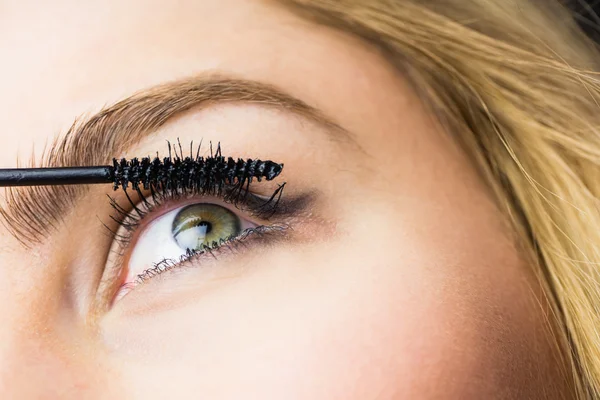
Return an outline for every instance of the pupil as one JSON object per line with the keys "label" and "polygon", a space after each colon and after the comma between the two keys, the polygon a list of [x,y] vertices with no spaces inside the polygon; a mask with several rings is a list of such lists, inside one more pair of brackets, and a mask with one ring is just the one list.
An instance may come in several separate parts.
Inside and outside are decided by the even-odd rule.
{"label": "pupil", "polygon": [[203,228],[204,235],[208,235],[212,230],[212,225],[210,222],[202,221],[197,224],[198,227]]}

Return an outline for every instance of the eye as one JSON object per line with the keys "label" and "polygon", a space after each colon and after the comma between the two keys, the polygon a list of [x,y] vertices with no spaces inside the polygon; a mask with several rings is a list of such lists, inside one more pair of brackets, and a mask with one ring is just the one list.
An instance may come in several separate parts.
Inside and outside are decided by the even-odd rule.
{"label": "eye", "polygon": [[[285,182],[274,187],[270,195],[262,190],[249,189],[252,182],[270,181],[279,175],[283,166],[270,161],[223,157],[219,146],[209,157],[200,157],[200,146],[194,158],[190,143],[190,156],[184,158],[181,143],[173,158],[169,144],[169,156],[161,160],[157,157],[154,161],[122,160],[125,165],[121,179],[132,183],[114,187],[122,189],[119,197],[108,196],[114,214],[110,216],[112,223],[103,223],[113,236],[103,276],[98,289],[99,296],[109,306],[139,285],[145,283],[158,275],[174,269],[190,269],[210,265],[219,271],[222,261],[215,263],[207,259],[235,258],[254,251],[256,246],[269,246],[277,241],[292,238],[287,233],[298,214],[308,206],[308,194],[302,194],[289,201],[281,201]],[[252,222],[242,216],[248,216],[259,224]]]}
{"label": "eye", "polygon": [[185,258],[191,254],[217,248],[225,242],[240,236],[246,231],[256,228],[256,224],[242,218],[235,212],[225,206],[213,203],[195,203],[170,211],[147,224],[138,237],[131,245],[133,246],[126,260],[124,286],[131,286],[153,267],[166,260],[178,261]]}

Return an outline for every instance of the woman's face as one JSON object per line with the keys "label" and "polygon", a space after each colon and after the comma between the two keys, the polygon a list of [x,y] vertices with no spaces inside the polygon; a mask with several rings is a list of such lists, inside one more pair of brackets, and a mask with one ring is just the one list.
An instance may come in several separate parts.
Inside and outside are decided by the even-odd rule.
{"label": "woman's face", "polygon": [[[267,196],[281,183],[287,182],[281,202],[287,208],[268,220],[223,202],[217,195],[169,200],[146,215],[131,233],[132,241],[117,246],[105,226],[120,233],[107,193],[131,212],[123,192],[101,184],[85,190],[68,206],[58,201],[68,192],[18,192],[16,202],[1,207],[11,216],[0,232],[0,393],[6,398],[385,399],[527,398],[556,395],[561,383],[546,320],[548,311],[530,267],[521,260],[491,195],[466,157],[426,110],[398,72],[376,50],[349,35],[310,23],[272,2],[232,0],[63,2],[9,2],[0,13],[0,49],[2,56],[0,83],[0,166],[40,162],[45,146],[66,133],[76,117],[88,118],[105,106],[157,85],[172,82],[152,100],[168,107],[187,93],[173,90],[178,81],[209,94],[191,109],[167,120],[160,128],[136,132],[111,125],[104,130],[72,131],[97,159],[167,154],[166,141],[181,142],[184,149],[203,140],[202,155],[219,141],[225,156],[268,159],[285,164],[283,173],[272,182],[254,182],[249,190]],[[185,205],[215,203],[222,221],[241,220],[244,224],[285,226],[285,232],[222,249],[122,289],[119,284],[151,267],[172,244],[172,224],[163,223]],[[103,154],[113,143],[119,154]]]}

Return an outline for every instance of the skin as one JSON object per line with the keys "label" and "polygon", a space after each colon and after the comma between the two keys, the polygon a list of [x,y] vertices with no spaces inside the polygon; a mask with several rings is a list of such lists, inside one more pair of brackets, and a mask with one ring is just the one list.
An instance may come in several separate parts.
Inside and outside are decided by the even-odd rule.
{"label": "skin", "polygon": [[[98,307],[97,288],[110,272],[105,261],[111,245],[101,225],[112,214],[102,188],[94,188],[86,203],[77,205],[56,234],[27,251],[0,225],[0,392],[6,398],[113,399],[117,398],[296,399],[403,399],[561,398],[565,395],[561,370],[547,326],[547,308],[533,274],[516,249],[513,238],[489,191],[465,155],[428,113],[404,80],[377,51],[349,35],[307,22],[275,3],[243,0],[137,1],[10,3],[0,13],[0,53],[3,59],[0,90],[0,166],[14,167],[17,156],[26,161],[34,144],[38,158],[44,143],[69,127],[75,117],[162,82],[214,70],[272,84],[325,112],[353,135],[354,142],[331,141],[323,127],[285,112],[254,105],[231,104],[190,111],[176,118],[124,155],[132,156],[165,151],[165,140],[221,142],[227,155],[257,157],[285,162],[285,171],[277,182],[287,181],[290,195],[315,192],[314,207],[290,221],[295,231],[287,239],[268,244],[250,244],[235,255],[199,262],[204,268],[186,268],[140,286],[109,307]],[[267,194],[273,183],[256,187]]]}

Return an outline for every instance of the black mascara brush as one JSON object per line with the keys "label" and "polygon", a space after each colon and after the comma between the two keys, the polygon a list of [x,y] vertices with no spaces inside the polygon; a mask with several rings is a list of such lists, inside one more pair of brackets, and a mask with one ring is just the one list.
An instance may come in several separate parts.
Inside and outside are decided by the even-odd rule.
{"label": "black mascara brush", "polygon": [[169,157],[163,159],[155,158],[113,160],[113,166],[42,168],[0,169],[0,187],[21,186],[92,184],[103,184],[112,183],[115,190],[121,187],[125,189],[130,185],[135,189],[142,187],[147,190],[151,186],[174,187],[179,186],[184,182],[191,187],[207,186],[224,183],[243,185],[255,179],[259,181],[263,179],[272,180],[281,173],[284,165],[269,161],[227,158],[220,156],[216,156],[191,158]]}

